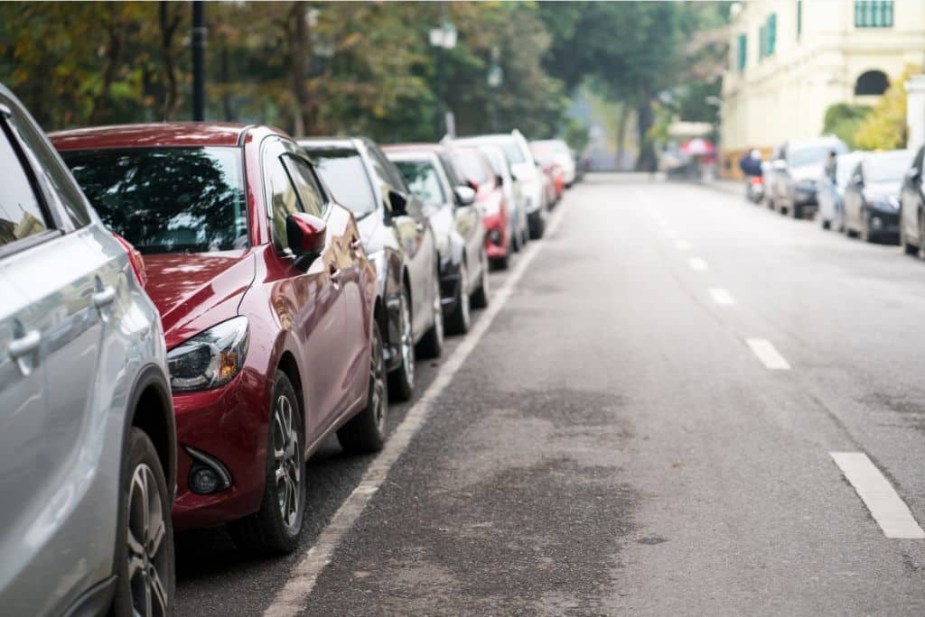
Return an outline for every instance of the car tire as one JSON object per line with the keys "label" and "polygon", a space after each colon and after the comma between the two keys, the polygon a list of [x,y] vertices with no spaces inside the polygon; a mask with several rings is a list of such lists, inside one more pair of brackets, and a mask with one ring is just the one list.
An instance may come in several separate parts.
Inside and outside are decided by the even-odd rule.
{"label": "car tire", "polygon": [[258,512],[228,524],[228,531],[237,546],[246,551],[261,554],[282,554],[292,552],[298,545],[305,517],[306,500],[303,420],[295,390],[287,375],[277,369],[270,405],[264,494]]}
{"label": "car tire", "polygon": [[918,257],[925,260],[925,217],[920,213],[918,217],[918,227],[919,233],[917,251]]}
{"label": "car tire", "polygon": [[832,224],[830,220],[823,218],[820,217],[821,228],[824,230],[829,230],[832,228]]}
{"label": "car tire", "polygon": [[386,438],[386,426],[388,411],[388,380],[386,376],[383,353],[382,338],[378,322],[374,321],[372,327],[371,354],[369,370],[369,380],[366,407],[356,415],[337,431],[337,438],[344,450],[350,453],[365,453],[378,452],[383,448]]}
{"label": "car tire", "polygon": [[433,281],[435,289],[433,290],[434,298],[432,302],[433,324],[418,344],[416,351],[422,358],[437,358],[441,356],[443,350],[444,340],[444,323],[442,311],[442,300],[440,290],[439,276],[435,271]]}
{"label": "car tire", "polygon": [[862,241],[866,243],[872,243],[872,238],[870,232],[870,224],[869,217],[865,215],[862,210],[861,217],[861,228],[860,226],[859,236]]}
{"label": "car tire", "polygon": [[[175,579],[174,542],[170,500],[163,468],[153,443],[145,432],[133,426],[130,431],[127,451],[124,457],[120,495],[120,528],[117,536],[116,581],[112,610],[115,616],[132,615],[174,615]],[[155,601],[158,606],[155,613]]]}
{"label": "car tire", "polygon": [[511,229],[510,232],[511,242],[511,246],[514,253],[519,253],[522,247],[520,235],[516,229]]}
{"label": "car tire", "polygon": [[545,222],[541,215],[541,211],[540,209],[528,216],[529,238],[532,240],[536,240],[543,237],[545,230]]}
{"label": "car tire", "polygon": [[456,296],[454,300],[454,311],[448,316],[446,325],[448,333],[454,335],[462,335],[468,333],[471,323],[471,307],[470,296],[468,290],[469,285],[468,274],[468,269],[464,261],[459,268],[459,279],[456,288]]}
{"label": "car tire", "polygon": [[905,229],[902,219],[900,219],[900,243],[903,248],[904,253],[907,255],[912,256],[916,255],[918,248],[914,245],[910,244],[906,236]]}
{"label": "car tire", "polygon": [[489,305],[490,299],[490,281],[486,254],[483,252],[481,258],[482,265],[479,285],[472,294],[471,303],[472,307],[478,309],[484,309]]}
{"label": "car tire", "polygon": [[414,347],[409,295],[407,288],[403,286],[400,298],[400,306],[399,310],[400,327],[398,351],[401,358],[399,366],[389,373],[389,393],[395,401],[406,401],[410,399],[414,389],[415,367]]}
{"label": "car tire", "polygon": [[789,209],[787,213],[792,218],[797,220],[802,218],[802,208],[794,202]]}

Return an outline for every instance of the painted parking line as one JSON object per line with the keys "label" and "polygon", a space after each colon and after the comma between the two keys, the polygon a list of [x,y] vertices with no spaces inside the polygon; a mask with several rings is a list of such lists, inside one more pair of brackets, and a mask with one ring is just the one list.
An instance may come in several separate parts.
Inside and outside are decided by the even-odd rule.
{"label": "painted parking line", "polygon": [[685,251],[690,250],[691,246],[690,242],[684,240],[680,240],[675,243],[676,250]]}
{"label": "painted parking line", "polygon": [[[290,571],[287,581],[264,613],[264,617],[293,617],[303,613],[320,574],[332,560],[335,552],[344,537],[355,524],[369,502],[382,485],[395,462],[400,458],[435,409],[435,402],[476,347],[512,294],[515,287],[545,243],[531,242],[524,250],[521,258],[509,275],[503,286],[493,293],[491,303],[466,337],[443,362],[435,379],[408,411],[405,417],[392,433],[383,449],[370,464],[356,487],[334,514],[330,521],[301,561]],[[546,236],[554,235],[568,208],[568,202],[563,202],[548,221]]]}
{"label": "painted parking line", "polygon": [[734,298],[728,290],[721,288],[710,288],[709,293],[716,304],[726,306],[733,305],[737,303]]}
{"label": "painted parking line", "polygon": [[699,271],[705,271],[709,268],[707,263],[704,259],[695,257],[689,259],[689,264],[692,270]]}
{"label": "painted parking line", "polygon": [[751,350],[766,367],[771,370],[790,370],[790,366],[786,359],[779,353],[770,341],[763,339],[751,338],[746,341]]}
{"label": "painted parking line", "polygon": [[904,539],[925,539],[925,533],[913,517],[908,507],[886,478],[864,452],[831,452],[831,456],[864,503],[887,538]]}

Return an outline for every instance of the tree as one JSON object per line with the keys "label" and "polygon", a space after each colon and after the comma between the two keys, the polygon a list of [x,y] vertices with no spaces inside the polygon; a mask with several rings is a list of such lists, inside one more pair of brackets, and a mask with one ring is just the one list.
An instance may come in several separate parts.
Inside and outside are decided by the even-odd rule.
{"label": "tree", "polygon": [[861,122],[854,136],[854,141],[858,148],[870,150],[889,150],[905,148],[907,140],[906,109],[907,96],[905,83],[910,75],[918,71],[910,66],[900,78],[893,80],[891,85],[877,104]]}
{"label": "tree", "polygon": [[866,105],[856,105],[845,103],[837,103],[829,107],[825,112],[823,134],[831,134],[840,138],[852,149],[857,147],[854,138],[863,121],[871,111],[871,107]]}

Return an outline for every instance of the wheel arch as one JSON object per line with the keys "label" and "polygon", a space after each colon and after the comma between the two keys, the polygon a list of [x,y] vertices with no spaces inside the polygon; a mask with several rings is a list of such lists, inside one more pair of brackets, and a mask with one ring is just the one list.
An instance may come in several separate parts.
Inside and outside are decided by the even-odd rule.
{"label": "wheel arch", "polygon": [[133,387],[131,401],[128,409],[131,415],[126,425],[124,443],[127,443],[128,431],[132,428],[139,428],[151,439],[166,476],[168,488],[172,494],[175,490],[177,469],[176,450],[176,430],[172,399],[167,379],[158,367],[150,365],[141,372]]}

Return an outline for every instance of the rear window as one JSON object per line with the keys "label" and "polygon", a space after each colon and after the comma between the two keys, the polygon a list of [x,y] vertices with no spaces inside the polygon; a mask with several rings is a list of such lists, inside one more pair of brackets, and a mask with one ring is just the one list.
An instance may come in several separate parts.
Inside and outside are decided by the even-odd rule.
{"label": "rear window", "polygon": [[431,161],[394,161],[413,194],[417,196],[423,202],[428,205],[441,205],[447,202],[437,171]]}
{"label": "rear window", "polygon": [[358,151],[347,148],[321,148],[315,149],[310,147],[305,149],[314,163],[316,170],[333,194],[337,202],[350,209],[359,217],[376,210],[376,199],[363,161]]}
{"label": "rear window", "polygon": [[143,253],[198,253],[240,249],[248,246],[247,216],[239,149],[230,147],[161,147],[65,151],[61,153],[76,179],[105,224],[127,240]]}

